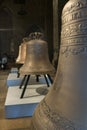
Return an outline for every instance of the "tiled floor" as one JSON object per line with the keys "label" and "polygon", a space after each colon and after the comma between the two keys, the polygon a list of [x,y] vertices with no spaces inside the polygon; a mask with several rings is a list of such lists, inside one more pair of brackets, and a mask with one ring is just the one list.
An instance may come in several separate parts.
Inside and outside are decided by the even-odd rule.
{"label": "tiled floor", "polygon": [[5,116],[4,105],[6,97],[7,91],[6,80],[8,75],[10,71],[11,70],[4,70],[6,71],[0,70],[0,130],[29,130],[29,126],[31,121],[31,117],[22,118],[10,119],[6,119]]}

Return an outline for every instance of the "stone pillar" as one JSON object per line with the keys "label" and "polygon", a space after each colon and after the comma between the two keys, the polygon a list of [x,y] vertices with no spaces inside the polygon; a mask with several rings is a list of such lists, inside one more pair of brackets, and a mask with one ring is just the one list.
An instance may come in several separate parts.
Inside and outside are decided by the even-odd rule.
{"label": "stone pillar", "polygon": [[57,67],[58,58],[59,48],[59,40],[60,42],[59,38],[60,40],[59,35],[58,22],[58,0],[53,0],[53,45],[54,51],[53,62],[52,60],[54,67]]}

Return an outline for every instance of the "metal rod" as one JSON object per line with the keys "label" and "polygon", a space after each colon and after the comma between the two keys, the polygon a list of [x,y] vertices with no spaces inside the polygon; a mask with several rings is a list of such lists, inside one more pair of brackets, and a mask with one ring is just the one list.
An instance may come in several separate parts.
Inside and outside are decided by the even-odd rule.
{"label": "metal rod", "polygon": [[36,81],[39,82],[39,75],[36,75]]}
{"label": "metal rod", "polygon": [[48,87],[50,86],[47,78],[45,74],[44,77]]}
{"label": "metal rod", "polygon": [[53,81],[50,75],[48,73],[47,75],[51,83],[52,85],[53,83]]}
{"label": "metal rod", "polygon": [[24,75],[24,76],[19,87],[21,89],[23,84],[25,80],[27,75]]}
{"label": "metal rod", "polygon": [[18,71],[17,76],[18,79],[20,77],[20,73]]}
{"label": "metal rod", "polygon": [[27,86],[30,76],[29,74],[26,79],[26,80],[22,93],[20,98],[24,98],[23,97]]}

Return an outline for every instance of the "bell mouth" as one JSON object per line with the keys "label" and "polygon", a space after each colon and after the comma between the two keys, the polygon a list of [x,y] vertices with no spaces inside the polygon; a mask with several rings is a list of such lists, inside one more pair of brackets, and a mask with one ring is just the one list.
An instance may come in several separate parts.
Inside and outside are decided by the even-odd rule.
{"label": "bell mouth", "polygon": [[42,70],[38,69],[40,70],[37,69],[33,70],[35,69],[28,70],[28,71],[24,69],[20,68],[19,72],[21,76],[22,75],[40,75],[49,74],[53,74],[55,72],[54,69],[49,71],[47,70]]}

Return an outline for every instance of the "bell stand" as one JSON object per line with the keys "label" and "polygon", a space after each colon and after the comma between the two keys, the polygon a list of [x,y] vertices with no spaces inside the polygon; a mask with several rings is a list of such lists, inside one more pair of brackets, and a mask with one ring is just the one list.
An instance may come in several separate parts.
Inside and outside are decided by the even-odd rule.
{"label": "bell stand", "polygon": [[[21,89],[24,83],[24,87],[21,95],[20,98],[23,98],[25,91],[27,87],[27,85],[29,82],[30,76],[32,75],[24,75],[24,76],[19,87]],[[52,85],[53,81],[50,76],[49,74],[44,74],[44,77],[48,87],[50,86],[47,78],[47,75],[49,79],[50,81]],[[39,82],[39,76],[41,75],[36,75],[36,81]],[[19,72],[18,74],[18,78],[20,76]]]}

